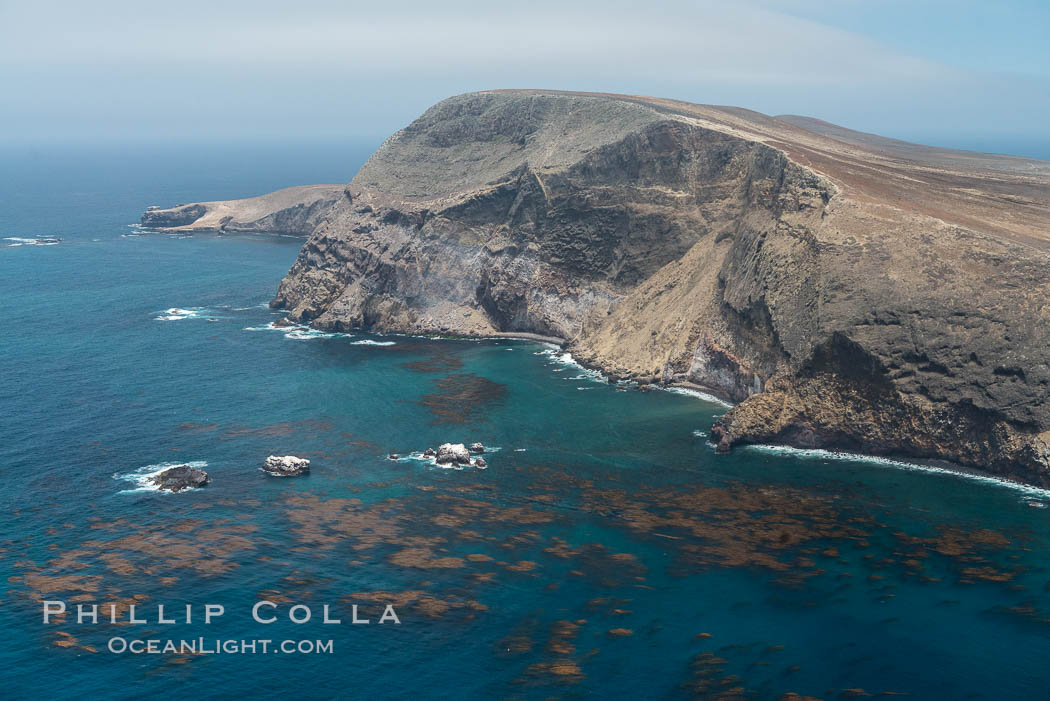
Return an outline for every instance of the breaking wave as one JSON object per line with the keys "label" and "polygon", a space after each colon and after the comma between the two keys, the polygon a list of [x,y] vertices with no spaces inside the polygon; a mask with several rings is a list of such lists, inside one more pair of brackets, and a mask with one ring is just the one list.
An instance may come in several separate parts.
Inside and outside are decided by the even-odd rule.
{"label": "breaking wave", "polygon": [[809,449],[760,444],[740,446],[740,450],[768,453],[786,454],[795,457],[811,459],[860,462],[892,467],[905,470],[948,475],[997,485],[1021,492],[1025,495],[1050,498],[1050,489],[1041,488],[1012,481],[1004,478],[981,474],[961,468],[953,468],[922,464],[892,458],[820,449]]}
{"label": "breaking wave", "polygon": [[219,317],[216,316],[213,310],[203,307],[191,307],[187,308],[170,308],[157,313],[153,320],[170,321],[199,318],[205,318],[211,321],[217,321]]}
{"label": "breaking wave", "polygon": [[600,371],[586,368],[573,359],[572,354],[552,345],[542,350],[534,352],[534,355],[543,356],[548,359],[547,365],[561,365],[565,367],[555,368],[552,372],[563,372],[570,368],[578,371],[578,375],[562,378],[568,380],[588,380],[601,383],[606,383],[607,379]]}
{"label": "breaking wave", "polygon": [[35,246],[47,246],[58,245],[63,239],[56,237],[34,237],[30,238],[22,237],[5,237],[3,240],[10,243],[6,244],[6,247]]}
{"label": "breaking wave", "polygon": [[296,340],[311,340],[327,338],[354,338],[352,334],[322,331],[303,325],[276,325],[275,321],[262,326],[246,327],[242,330],[249,331],[275,331],[282,332],[285,338]]}
{"label": "breaking wave", "polygon": [[712,394],[700,390],[684,387],[671,386],[667,387],[658,386],[657,388],[668,392],[692,397],[728,408],[734,406],[731,402],[726,401]]}

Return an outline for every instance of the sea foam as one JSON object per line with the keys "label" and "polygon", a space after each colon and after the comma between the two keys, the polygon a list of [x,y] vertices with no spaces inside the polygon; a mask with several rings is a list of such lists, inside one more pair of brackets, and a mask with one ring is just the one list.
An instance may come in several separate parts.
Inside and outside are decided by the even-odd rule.
{"label": "sea foam", "polygon": [[711,403],[717,404],[728,408],[733,406],[733,404],[714,395],[700,390],[683,387],[671,386],[669,387],[658,387],[658,389],[672,393],[696,398]]}
{"label": "sea foam", "polygon": [[327,332],[307,327],[285,327],[293,329],[284,334],[285,338],[297,340],[310,340],[334,338],[354,338],[352,334],[336,332]]}
{"label": "sea foam", "polygon": [[277,331],[282,332],[285,338],[296,340],[313,340],[331,338],[354,338],[353,334],[337,332],[327,332],[319,330],[303,325],[285,325],[277,326],[274,321],[262,326],[246,327],[242,330],[249,331]]}
{"label": "sea foam", "polygon": [[19,237],[6,237],[2,240],[12,242],[6,245],[8,247],[31,246],[47,246],[58,245],[62,240],[56,237],[37,237],[33,238]]}
{"label": "sea foam", "polygon": [[201,307],[191,307],[189,308],[170,308],[157,313],[158,315],[153,320],[170,321],[198,318],[206,318],[213,319],[217,318],[213,311],[207,308]]}
{"label": "sea foam", "polygon": [[915,463],[893,458],[819,449],[810,449],[761,444],[742,446],[737,449],[766,453],[786,454],[795,457],[811,459],[861,462],[914,471],[947,475],[1000,486],[1020,492],[1026,495],[1050,499],[1050,489],[1037,487],[994,476],[981,474],[960,468],[950,468],[933,465]]}
{"label": "sea foam", "polygon": [[561,365],[566,367],[557,368],[552,372],[561,372],[570,368],[579,372],[576,376],[562,378],[568,380],[588,380],[602,383],[606,383],[607,379],[600,371],[586,368],[577,362],[570,353],[552,344],[545,344],[546,348],[533,354],[548,358],[548,365]]}

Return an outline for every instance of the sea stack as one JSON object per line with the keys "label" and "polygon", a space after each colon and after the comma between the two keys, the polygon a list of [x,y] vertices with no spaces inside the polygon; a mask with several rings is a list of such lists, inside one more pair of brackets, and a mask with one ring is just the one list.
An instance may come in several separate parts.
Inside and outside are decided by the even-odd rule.
{"label": "sea stack", "polygon": [[187,489],[201,488],[211,481],[206,471],[184,464],[169,468],[151,477],[151,482],[160,489],[177,492]]}
{"label": "sea stack", "polygon": [[261,469],[266,472],[273,475],[282,477],[302,475],[309,472],[310,460],[289,455],[287,456],[271,456],[267,457]]}
{"label": "sea stack", "polygon": [[469,465],[471,461],[470,453],[463,443],[457,444],[446,443],[439,446],[436,452],[436,463],[440,465]]}

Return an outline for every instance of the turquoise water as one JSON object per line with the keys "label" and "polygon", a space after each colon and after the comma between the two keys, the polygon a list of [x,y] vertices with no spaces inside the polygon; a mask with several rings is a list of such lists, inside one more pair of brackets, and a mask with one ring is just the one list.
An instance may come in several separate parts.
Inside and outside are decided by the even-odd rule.
{"label": "turquoise water", "polygon": [[[752,448],[717,457],[702,435],[725,407],[687,395],[619,389],[594,378],[546,346],[516,341],[482,342],[374,335],[325,336],[266,329],[278,316],[265,307],[301,243],[293,239],[140,236],[130,227],[146,205],[245,196],[296,183],[347,181],[373,145],[330,148],[306,145],[292,149],[160,147],[5,153],[0,178],[0,237],[61,236],[58,246],[0,244],[0,292],[5,314],[0,370],[0,496],[0,626],[0,690],[4,698],[131,698],[168,692],[194,697],[395,698],[777,698],[785,692],[830,699],[891,692],[926,699],[1041,698],[1050,682],[1050,548],[1046,494],[869,461]],[[331,654],[114,654],[109,639],[197,639],[332,640]],[[43,599],[117,605],[136,604],[150,622],[138,626],[40,621]],[[213,483],[201,490],[170,495],[139,489],[134,476],[183,461],[204,463]],[[444,470],[404,456],[448,440],[492,446],[487,469]],[[296,454],[314,461],[308,477],[275,480],[256,469],[268,454]],[[251,621],[251,606],[262,599],[278,603],[279,622],[265,626]],[[156,604],[179,612],[193,604],[193,623],[157,624]],[[298,626],[286,621],[292,604],[310,605],[315,619]],[[227,612],[208,626],[200,622],[207,603],[223,604]],[[401,624],[377,624],[386,603],[393,604]],[[343,625],[319,623],[324,603]],[[354,603],[371,625],[349,624]]]}

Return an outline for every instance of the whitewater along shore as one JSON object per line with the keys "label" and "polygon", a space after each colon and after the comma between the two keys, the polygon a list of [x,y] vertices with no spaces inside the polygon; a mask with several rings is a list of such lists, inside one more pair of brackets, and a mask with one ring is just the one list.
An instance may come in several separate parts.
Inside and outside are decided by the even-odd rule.
{"label": "whitewater along shore", "polygon": [[272,303],[297,321],[328,331],[368,330],[472,336],[531,334],[562,341],[575,358],[612,376],[660,384],[689,383],[737,403],[710,430],[721,451],[742,443],[773,443],[947,460],[1030,483],[1050,485],[1050,162],[933,148],[863,134],[805,117],[771,117],[739,108],[697,105],[658,98],[544,91],[488,91],[445,99],[387,140],[346,187],[297,188],[256,199],[148,210],[142,224],[157,228],[271,231],[308,236]]}

